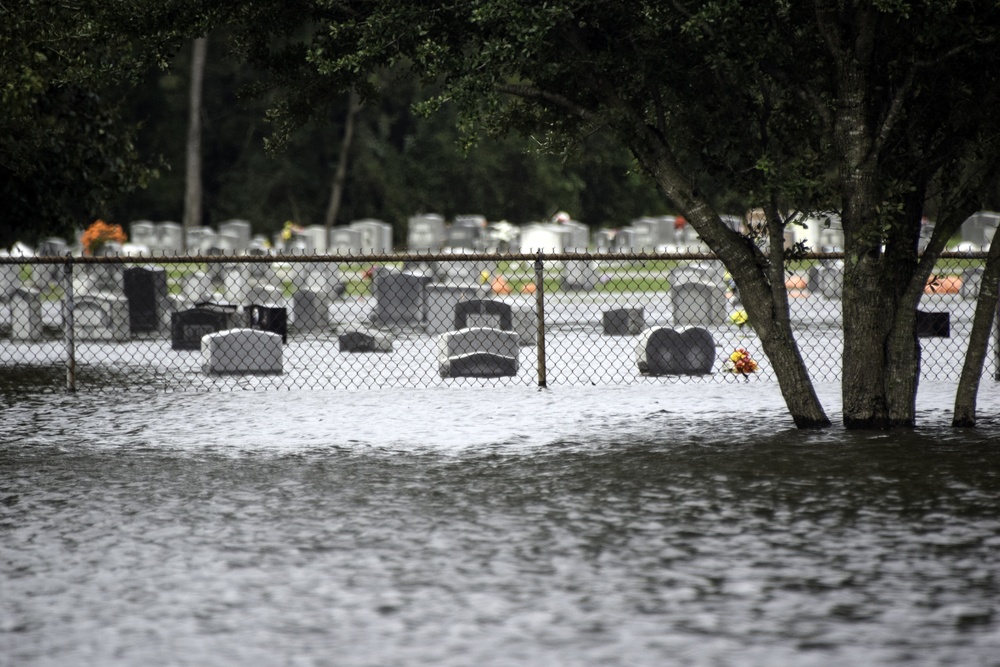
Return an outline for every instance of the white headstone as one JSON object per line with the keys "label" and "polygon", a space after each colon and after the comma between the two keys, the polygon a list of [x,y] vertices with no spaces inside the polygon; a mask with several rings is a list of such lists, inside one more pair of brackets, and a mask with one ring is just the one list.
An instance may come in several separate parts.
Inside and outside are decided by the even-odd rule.
{"label": "white headstone", "polygon": [[496,377],[516,375],[518,368],[519,345],[517,332],[491,328],[474,327],[442,333],[438,338],[439,373],[443,378],[458,377]]}
{"label": "white headstone", "polygon": [[412,252],[437,252],[443,247],[445,240],[445,224],[443,218],[436,214],[425,214],[411,217],[408,221],[407,249]]}
{"label": "white headstone", "polygon": [[282,359],[283,351],[282,336],[276,333],[260,330],[239,328],[208,334],[202,338],[201,348],[204,372],[212,374],[279,374],[283,372]]}

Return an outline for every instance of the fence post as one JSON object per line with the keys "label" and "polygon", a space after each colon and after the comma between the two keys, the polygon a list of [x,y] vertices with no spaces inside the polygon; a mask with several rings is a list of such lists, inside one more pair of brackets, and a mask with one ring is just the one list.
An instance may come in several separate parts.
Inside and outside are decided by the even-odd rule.
{"label": "fence post", "polygon": [[75,330],[74,319],[73,263],[72,255],[67,253],[64,269],[65,291],[65,300],[63,316],[63,327],[66,344],[66,373],[67,392],[76,392]]}
{"label": "fence post", "polygon": [[535,269],[537,333],[537,338],[536,342],[537,352],[538,386],[543,389],[547,387],[546,373],[545,340],[544,295],[544,271],[543,252],[539,250],[535,263]]}

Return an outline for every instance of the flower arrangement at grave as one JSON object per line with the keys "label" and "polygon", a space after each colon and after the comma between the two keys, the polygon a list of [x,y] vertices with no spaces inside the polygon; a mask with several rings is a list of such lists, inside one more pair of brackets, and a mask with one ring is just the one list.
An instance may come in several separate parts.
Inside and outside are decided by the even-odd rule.
{"label": "flower arrangement at grave", "polygon": [[725,367],[728,372],[738,375],[742,375],[746,380],[753,373],[758,370],[758,365],[745,348],[741,347],[735,350],[730,356],[726,363]]}
{"label": "flower arrangement at grave", "polygon": [[290,220],[284,222],[281,234],[282,240],[287,242],[291,240],[295,234],[303,231],[303,227]]}
{"label": "flower arrangement at grave", "polygon": [[744,310],[740,310],[734,312],[729,315],[729,319],[730,323],[735,324],[741,331],[747,323],[748,319],[748,313]]}
{"label": "flower arrangement at grave", "polygon": [[124,244],[127,240],[127,236],[120,225],[107,223],[99,218],[93,222],[84,232],[81,238],[81,243],[84,253],[91,256],[99,254],[104,248],[106,244],[111,243]]}

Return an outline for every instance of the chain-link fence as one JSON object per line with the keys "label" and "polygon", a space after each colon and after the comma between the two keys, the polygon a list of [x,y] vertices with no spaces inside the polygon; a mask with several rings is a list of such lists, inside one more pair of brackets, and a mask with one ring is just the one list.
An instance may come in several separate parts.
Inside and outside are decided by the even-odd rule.
{"label": "chain-link fence", "polygon": [[[461,254],[186,257],[0,257],[0,387],[43,390],[157,389],[165,391],[230,389],[423,387],[443,385],[521,384],[526,385],[774,381],[774,377],[723,264],[710,255],[694,253]],[[961,372],[985,255],[981,254],[944,256],[921,304],[922,375],[930,379],[957,379]],[[792,322],[813,380],[839,381],[843,338],[839,296],[843,263],[837,255],[822,255],[789,267],[788,284]],[[996,340],[993,336],[985,374],[996,375]]]}

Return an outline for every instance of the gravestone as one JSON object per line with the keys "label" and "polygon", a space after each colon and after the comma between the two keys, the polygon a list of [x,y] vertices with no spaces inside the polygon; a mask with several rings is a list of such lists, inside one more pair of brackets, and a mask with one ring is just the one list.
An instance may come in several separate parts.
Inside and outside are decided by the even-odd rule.
{"label": "gravestone", "polygon": [[960,231],[962,241],[971,245],[976,249],[988,249],[1000,221],[1000,213],[989,211],[979,211],[968,218],[961,224]]}
{"label": "gravestone", "polygon": [[518,345],[533,345],[537,339],[536,314],[531,307],[508,303],[492,299],[471,299],[456,304],[455,313],[454,330],[477,327],[496,328],[503,330],[511,330],[518,334]]}
{"label": "gravestone", "polygon": [[152,267],[132,267],[125,270],[123,278],[124,292],[129,304],[130,329],[132,333],[141,332],[154,332],[167,324],[170,305],[166,271],[164,267],[154,266]]}
{"label": "gravestone", "polygon": [[705,329],[697,327],[687,329],[679,333],[675,330],[663,327],[653,327],[642,332],[636,346],[637,363],[640,373],[647,375],[702,375],[711,373],[715,362],[715,343],[711,334]]}
{"label": "gravestone", "polygon": [[180,224],[170,221],[165,221],[157,224],[157,234],[159,241],[159,249],[166,255],[174,255],[183,253],[185,249],[184,242],[185,237],[183,228]]}
{"label": "gravestone", "polygon": [[392,226],[382,221],[373,219],[364,219],[351,222],[349,228],[359,233],[359,241],[361,252],[368,254],[384,254],[392,251]]}
{"label": "gravestone", "polygon": [[220,237],[225,237],[233,247],[225,248],[231,252],[243,252],[249,249],[252,236],[252,230],[250,221],[238,219],[231,219],[219,224],[218,228]]}
{"label": "gravestone", "polygon": [[564,251],[568,235],[562,226],[548,223],[536,223],[522,227],[520,237],[520,251],[527,253],[540,252],[560,253]]}
{"label": "gravestone", "polygon": [[489,378],[517,375],[519,347],[516,332],[490,328],[473,327],[442,333],[438,339],[439,372],[442,378],[471,377]]}
{"label": "gravestone", "polygon": [[971,267],[963,270],[962,278],[962,283],[960,289],[960,296],[964,299],[974,299],[978,298],[980,288],[984,271],[984,267]]}
{"label": "gravestone", "polygon": [[327,302],[323,294],[309,289],[302,288],[297,290],[292,297],[292,321],[296,331],[311,331],[325,329],[329,323]]}
{"label": "gravestone", "polygon": [[130,223],[129,238],[131,242],[137,245],[144,246],[152,252],[160,250],[160,240],[157,231],[157,227],[152,221],[146,220],[138,220]]}
{"label": "gravestone", "polygon": [[654,252],[656,248],[660,243],[659,235],[660,227],[659,223],[653,218],[641,218],[631,221],[631,228],[635,234],[633,249],[637,251]]}
{"label": "gravestone", "polygon": [[[454,310],[454,322],[453,331],[473,326],[491,328],[497,328],[507,331],[513,330],[513,309],[509,304],[495,300],[483,299],[473,299],[457,303]],[[473,323],[470,326],[470,319]]]}
{"label": "gravestone", "polygon": [[281,307],[270,307],[254,304],[249,307],[248,314],[248,320],[251,329],[271,332],[279,335],[282,343],[287,343],[287,312],[285,308]]}
{"label": "gravestone", "polygon": [[645,329],[644,310],[641,306],[637,308],[623,308],[609,309],[602,314],[603,335],[614,336],[624,336],[639,335]]}
{"label": "gravestone", "polygon": [[426,288],[432,277],[426,275],[410,273],[387,267],[375,267],[372,277],[372,290],[376,303],[371,319],[378,326],[418,326],[424,321],[426,300]]}
{"label": "gravestone", "polygon": [[840,299],[843,281],[843,269],[844,265],[842,260],[822,260],[808,269],[807,274],[808,288],[811,294],[817,294],[829,299]]}
{"label": "gravestone", "polygon": [[187,229],[185,235],[186,243],[186,247],[189,254],[203,255],[208,253],[210,249],[219,247],[218,240],[218,235],[212,228],[203,226]]}
{"label": "gravestone", "polygon": [[600,282],[600,275],[596,262],[583,260],[570,260],[562,263],[560,271],[561,278],[560,283],[560,288],[567,291],[592,291]]}
{"label": "gravestone", "polygon": [[918,338],[929,338],[933,337],[946,338],[950,338],[950,313],[946,311],[944,312],[929,312],[918,310],[916,312],[916,333]]}
{"label": "gravestone", "polygon": [[726,294],[726,289],[713,281],[696,282],[692,281],[672,285],[669,292],[671,307],[673,316],[672,320],[675,326],[686,326],[691,325],[706,326],[722,324],[727,318],[728,300]]}
{"label": "gravestone", "polygon": [[638,251],[639,238],[635,229],[628,228],[624,228],[617,231],[614,236],[613,243],[613,249],[620,252],[627,252]]}
{"label": "gravestone", "polygon": [[[436,264],[437,271],[443,282],[447,282],[459,284],[472,284],[485,282],[483,275],[494,276],[497,271],[497,262],[485,259],[474,260],[442,261]],[[459,255],[471,254],[475,251],[465,248],[449,248],[444,251],[448,254]]]}
{"label": "gravestone", "polygon": [[[21,288],[23,285],[21,277],[22,266],[19,264],[6,264],[0,264],[0,299],[5,299],[17,289]],[[10,257],[8,251],[4,249],[0,249],[0,257]]]}
{"label": "gravestone", "polygon": [[[181,300],[185,303],[199,303],[205,301],[215,301],[215,286],[208,274],[203,271],[194,271],[183,278],[183,285],[181,289]],[[209,264],[209,267],[216,266],[221,266],[218,264]]]}
{"label": "gravestone", "polygon": [[175,350],[200,350],[202,340],[205,335],[238,327],[237,305],[206,303],[199,303],[193,308],[177,312],[171,313],[171,348]]}
{"label": "gravestone", "polygon": [[43,337],[42,307],[40,293],[37,289],[17,288],[9,295],[8,300],[11,321],[10,332],[10,339],[20,341],[40,341]]}
{"label": "gravestone", "polygon": [[130,334],[128,301],[126,297],[109,293],[82,295],[74,299],[73,318],[73,333],[76,340],[95,340],[120,342],[129,340]]}
{"label": "gravestone", "polygon": [[444,246],[446,238],[444,219],[440,215],[434,214],[426,214],[411,217],[408,221],[407,248],[410,252],[437,252]]}
{"label": "gravestone", "polygon": [[488,285],[475,283],[457,284],[428,283],[424,286],[425,302],[422,322],[426,333],[435,334],[451,330],[453,325],[457,305],[461,302],[476,299],[483,299],[490,296],[491,290]]}
{"label": "gravestone", "polygon": [[474,250],[478,248],[486,221],[483,216],[457,216],[446,230],[447,237],[446,246],[450,248]]}
{"label": "gravestone", "polygon": [[283,353],[281,336],[273,332],[251,329],[231,329],[205,335],[201,343],[201,348],[204,372],[211,374],[282,374]]}
{"label": "gravestone", "polygon": [[[58,284],[62,278],[64,267],[58,264],[37,264],[33,266],[32,281],[35,287],[44,290],[48,288],[53,284]],[[69,251],[68,245],[64,239],[57,237],[50,237],[41,242],[37,251],[37,257],[66,257]]]}
{"label": "gravestone", "polygon": [[392,351],[394,337],[384,331],[365,329],[352,329],[344,332],[338,336],[339,351],[354,353],[376,352],[381,353]]}
{"label": "gravestone", "polygon": [[593,244],[598,252],[606,252],[610,250],[614,247],[614,240],[615,234],[614,230],[604,229],[595,232],[593,238]]}
{"label": "gravestone", "polygon": [[339,255],[359,255],[362,251],[362,236],[360,231],[346,227],[338,227],[330,230],[330,240],[328,248],[330,254]]}

